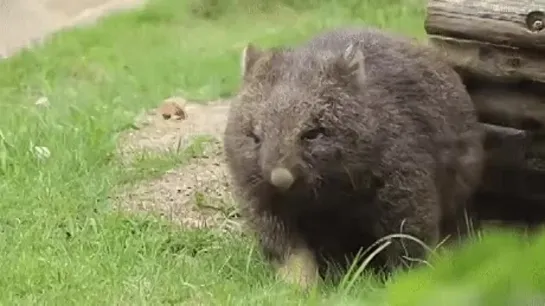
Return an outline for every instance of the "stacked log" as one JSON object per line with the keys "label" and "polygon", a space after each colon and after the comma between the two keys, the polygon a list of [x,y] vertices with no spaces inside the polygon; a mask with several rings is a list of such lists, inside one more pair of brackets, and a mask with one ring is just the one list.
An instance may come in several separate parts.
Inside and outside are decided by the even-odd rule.
{"label": "stacked log", "polygon": [[482,184],[475,197],[474,214],[480,220],[497,220],[531,226],[545,223],[545,0],[428,0],[425,27],[430,43],[444,53],[450,63],[461,76],[478,110],[480,123],[488,130],[485,145],[487,149],[487,164]]}

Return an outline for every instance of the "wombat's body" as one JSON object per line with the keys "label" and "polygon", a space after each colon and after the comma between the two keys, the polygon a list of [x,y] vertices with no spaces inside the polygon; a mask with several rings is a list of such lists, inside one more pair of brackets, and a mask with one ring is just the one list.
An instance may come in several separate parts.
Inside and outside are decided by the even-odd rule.
{"label": "wombat's body", "polygon": [[[323,33],[300,47],[261,50],[250,45],[245,49],[242,66],[243,84],[237,100],[232,104],[225,133],[224,147],[234,186],[250,223],[257,232],[265,254],[280,266],[279,273],[300,283],[314,281],[317,269],[322,275],[329,263],[343,265],[377,240],[390,234],[401,233],[413,236],[432,246],[444,235],[452,234],[467,199],[479,181],[482,155],[482,142],[475,111],[469,96],[456,73],[428,49],[417,47],[410,41],[369,28],[345,28]],[[372,267],[398,267],[402,255],[424,259],[426,249],[411,241],[394,239],[392,244],[372,261]]]}

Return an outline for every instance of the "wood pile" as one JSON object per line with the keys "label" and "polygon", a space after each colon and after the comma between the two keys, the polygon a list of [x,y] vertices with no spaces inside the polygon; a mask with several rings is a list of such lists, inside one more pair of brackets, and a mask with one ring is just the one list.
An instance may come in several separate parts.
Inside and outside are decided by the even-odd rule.
{"label": "wood pile", "polygon": [[483,182],[475,200],[475,216],[481,220],[497,220],[531,226],[545,223],[545,0],[428,0],[425,27],[430,43],[443,52],[464,81],[476,105],[481,122],[487,131],[486,145],[488,160]]}

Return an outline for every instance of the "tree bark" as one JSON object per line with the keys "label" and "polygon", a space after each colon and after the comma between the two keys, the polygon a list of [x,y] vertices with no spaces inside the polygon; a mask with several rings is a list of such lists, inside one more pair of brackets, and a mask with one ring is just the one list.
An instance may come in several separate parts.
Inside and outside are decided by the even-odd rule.
{"label": "tree bark", "polygon": [[535,51],[518,48],[501,46],[472,40],[466,40],[430,35],[429,42],[446,56],[447,60],[453,67],[466,73],[500,82],[514,82],[526,80],[536,81],[545,83],[545,56],[543,56],[544,51]]}
{"label": "tree bark", "polygon": [[453,38],[473,40],[501,45],[538,50],[545,50],[545,0],[428,0],[427,13],[425,24],[425,30],[430,35],[444,36]]}
{"label": "tree bark", "polygon": [[468,89],[479,115],[481,121],[497,125],[524,130],[545,130],[545,94],[543,91],[533,90],[529,86],[525,87],[519,86],[511,86],[495,84],[491,84],[484,82],[480,82],[477,87]]}

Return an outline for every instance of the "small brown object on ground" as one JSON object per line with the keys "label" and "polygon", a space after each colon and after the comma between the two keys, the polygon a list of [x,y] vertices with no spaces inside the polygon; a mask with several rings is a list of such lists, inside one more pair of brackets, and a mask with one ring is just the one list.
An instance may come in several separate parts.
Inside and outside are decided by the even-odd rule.
{"label": "small brown object on ground", "polygon": [[159,112],[165,120],[172,119],[178,120],[182,120],[187,118],[187,114],[185,110],[185,106],[186,102],[183,98],[176,97],[172,97],[163,101],[163,104],[159,108]]}

